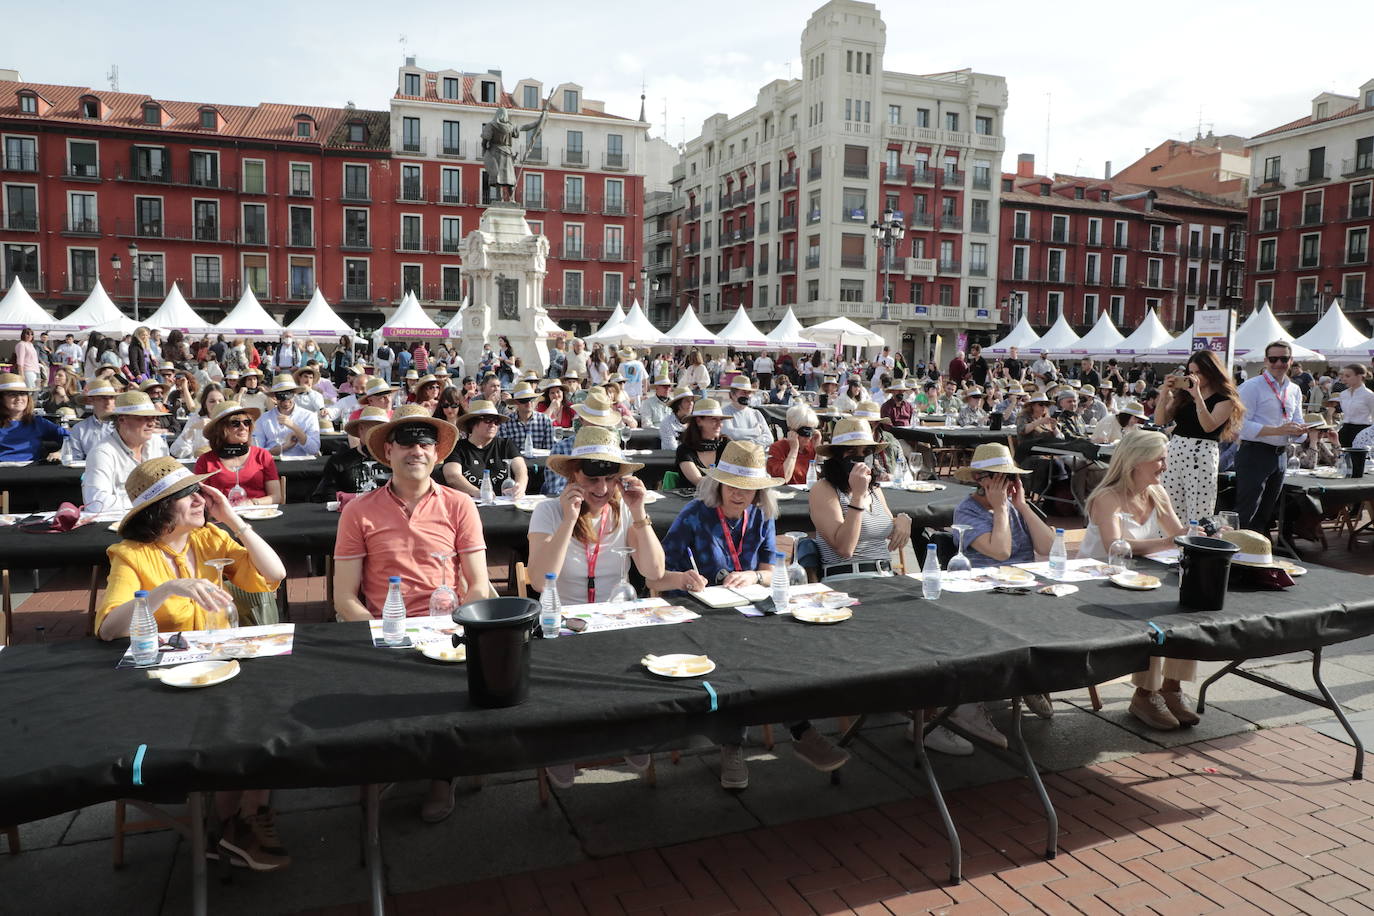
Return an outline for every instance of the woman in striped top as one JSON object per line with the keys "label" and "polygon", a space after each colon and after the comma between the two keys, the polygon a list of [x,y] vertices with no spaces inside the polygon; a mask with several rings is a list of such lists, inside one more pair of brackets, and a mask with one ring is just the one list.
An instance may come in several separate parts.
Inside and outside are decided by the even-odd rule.
{"label": "woman in striped top", "polygon": [[891,576],[890,554],[894,550],[901,550],[910,540],[911,518],[904,513],[894,518],[870,466],[874,455],[887,446],[874,440],[867,422],[857,419],[843,419],[836,424],[830,443],[817,447],[817,456],[825,459],[809,495],[810,515],[818,536],[823,582],[858,576]]}

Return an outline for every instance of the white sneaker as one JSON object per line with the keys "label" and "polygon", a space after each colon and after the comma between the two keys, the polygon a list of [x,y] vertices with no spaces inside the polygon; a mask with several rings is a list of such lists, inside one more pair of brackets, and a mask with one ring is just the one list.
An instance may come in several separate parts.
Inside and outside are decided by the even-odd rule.
{"label": "white sneaker", "polygon": [[952,756],[968,756],[974,754],[974,746],[970,741],[940,725],[924,737],[924,747],[928,750]]}
{"label": "white sneaker", "polygon": [[1039,718],[1047,720],[1052,718],[1054,714],[1054,709],[1048,694],[1032,694],[1023,696],[1022,699],[1029,710]]}
{"label": "white sneaker", "polygon": [[742,790],[747,788],[749,784],[749,774],[742,747],[738,745],[722,745],[720,749],[720,784],[723,789],[730,790]]}
{"label": "white sneaker", "polygon": [[847,751],[837,746],[811,726],[804,732],[801,738],[793,741],[792,746],[796,755],[819,771],[828,773],[840,768],[848,761],[850,755]]}
{"label": "white sneaker", "polygon": [[949,721],[966,732],[997,747],[1005,749],[1008,745],[1006,737],[993,725],[982,703],[961,705],[949,716]]}

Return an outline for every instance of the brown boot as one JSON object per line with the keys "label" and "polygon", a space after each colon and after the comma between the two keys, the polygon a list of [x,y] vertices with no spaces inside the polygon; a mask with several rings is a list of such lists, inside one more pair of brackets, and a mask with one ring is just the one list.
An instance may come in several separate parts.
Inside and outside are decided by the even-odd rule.
{"label": "brown boot", "polygon": [[1156,692],[1143,692],[1138,690],[1133,696],[1129,706],[1129,712],[1140,721],[1153,729],[1163,731],[1176,730],[1180,725],[1179,721],[1171,712],[1160,693]]}
{"label": "brown boot", "polygon": [[1170,691],[1162,690],[1158,693],[1163,699],[1166,706],[1182,727],[1190,727],[1199,723],[1200,717],[1189,704],[1188,699],[1181,691]]}

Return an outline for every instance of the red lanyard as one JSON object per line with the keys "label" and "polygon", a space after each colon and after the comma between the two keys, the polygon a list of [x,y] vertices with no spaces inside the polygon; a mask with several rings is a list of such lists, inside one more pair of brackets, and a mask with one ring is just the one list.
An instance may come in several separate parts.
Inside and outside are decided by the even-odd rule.
{"label": "red lanyard", "polygon": [[1289,419],[1287,407],[1285,399],[1280,395],[1279,390],[1274,383],[1266,371],[1262,375],[1275,397],[1281,409],[1282,416],[1285,421]]}
{"label": "red lanyard", "polygon": [[726,548],[732,560],[734,571],[742,571],[741,555],[748,526],[748,507],[745,508],[741,530],[740,545],[736,547],[725,518],[723,511],[717,506],[717,512],[724,538]]}
{"label": "red lanyard", "polygon": [[587,585],[588,603],[595,603],[595,584],[596,568],[611,508],[608,506],[603,509],[599,523],[597,539],[593,548],[586,549],[587,561]]}

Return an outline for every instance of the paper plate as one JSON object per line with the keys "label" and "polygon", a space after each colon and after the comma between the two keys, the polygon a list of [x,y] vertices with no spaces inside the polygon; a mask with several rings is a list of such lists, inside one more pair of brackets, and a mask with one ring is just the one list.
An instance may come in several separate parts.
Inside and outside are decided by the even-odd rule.
{"label": "paper plate", "polygon": [[820,607],[813,605],[804,605],[791,608],[793,618],[806,623],[819,624],[836,624],[849,619],[853,616],[853,610],[847,607],[836,608]]}
{"label": "paper plate", "polygon": [[449,663],[461,663],[466,661],[466,645],[461,645],[454,647],[447,641],[433,641],[420,645],[419,650],[421,654],[432,660]]}
{"label": "paper plate", "polygon": [[647,658],[641,661],[649,671],[660,676],[682,678],[703,676],[714,671],[716,667],[715,663],[707,657],[685,654],[670,654],[655,657],[651,662]]}
{"label": "paper plate", "polygon": [[1304,575],[1308,572],[1307,568],[1298,565],[1283,559],[1275,558],[1274,563],[1290,575],[1295,577]]}
{"label": "paper plate", "polygon": [[910,492],[925,493],[934,492],[945,489],[945,485],[929,482],[919,482],[906,485],[902,488]]}
{"label": "paper plate", "polygon": [[651,504],[656,502],[663,498],[663,494],[649,489],[645,494],[645,504]]}
{"label": "paper plate", "polygon": [[529,495],[516,500],[514,504],[517,509],[526,512],[532,512],[542,502],[549,498],[541,495]]}
{"label": "paper plate", "polygon": [[781,500],[788,500],[796,498],[797,493],[788,490],[778,489],[774,493],[775,498]]}
{"label": "paper plate", "polygon": [[227,661],[206,661],[189,663],[168,668],[161,671],[159,679],[165,684],[173,687],[191,689],[212,686],[231,679],[240,673],[241,667],[237,659]]}
{"label": "paper plate", "polygon": [[1015,585],[1029,585],[1035,581],[1034,575],[1027,571],[1011,566],[999,566],[990,570],[989,575],[996,580],[1003,583]]}
{"label": "paper plate", "polygon": [[1159,588],[1162,584],[1161,580],[1157,577],[1139,573],[1129,572],[1125,573],[1119,573],[1110,577],[1111,582],[1121,587],[1132,590],[1151,590]]}
{"label": "paper plate", "polygon": [[265,520],[279,517],[283,514],[281,510],[276,508],[264,508],[262,509],[250,509],[238,511],[237,514],[242,518],[250,520]]}

